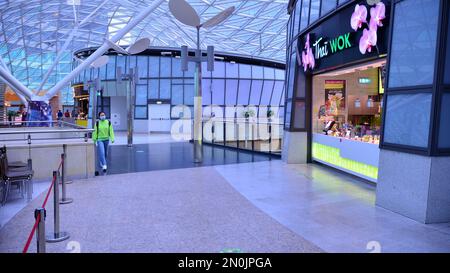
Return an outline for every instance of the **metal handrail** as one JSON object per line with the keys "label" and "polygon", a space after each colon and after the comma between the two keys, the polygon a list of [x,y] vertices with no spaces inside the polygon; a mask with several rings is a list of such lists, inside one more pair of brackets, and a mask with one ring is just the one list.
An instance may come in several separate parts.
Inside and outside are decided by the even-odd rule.
{"label": "metal handrail", "polygon": [[57,120],[53,121],[0,121],[0,125],[8,125],[12,127],[17,127],[10,124],[13,123],[13,124],[20,123],[22,124],[25,123],[27,124],[30,123],[30,124],[37,123],[55,123],[59,125],[67,125],[68,127],[72,127],[82,129],[86,129],[85,127],[77,125],[78,124],[71,123],[61,120]]}
{"label": "metal handrail", "polygon": [[75,133],[73,132],[82,133],[87,133],[92,132],[95,130],[93,129],[61,129],[57,130],[37,130],[31,131],[33,130],[19,131],[1,131],[0,129],[0,135],[15,134],[33,134],[52,133]]}

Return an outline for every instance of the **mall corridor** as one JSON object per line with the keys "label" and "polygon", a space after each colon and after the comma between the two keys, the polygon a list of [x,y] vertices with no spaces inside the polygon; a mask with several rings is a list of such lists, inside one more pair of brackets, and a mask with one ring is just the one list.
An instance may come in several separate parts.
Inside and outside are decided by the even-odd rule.
{"label": "mall corridor", "polygon": [[[74,198],[74,203],[61,206],[61,229],[71,233],[70,241],[47,245],[47,252],[70,252],[73,245],[80,246],[82,252],[208,252],[216,253],[230,251],[239,252],[404,252],[450,252],[450,224],[424,225],[392,212],[374,206],[375,190],[373,186],[319,165],[288,165],[278,160],[259,162],[144,172],[103,176],[85,180],[79,180],[68,186],[70,197]],[[33,222],[33,211],[44,198],[44,192],[0,230],[0,252],[20,252]],[[51,224],[52,208],[49,203],[47,219]],[[36,251],[34,239],[29,250]],[[51,231],[52,225],[46,227]]]}

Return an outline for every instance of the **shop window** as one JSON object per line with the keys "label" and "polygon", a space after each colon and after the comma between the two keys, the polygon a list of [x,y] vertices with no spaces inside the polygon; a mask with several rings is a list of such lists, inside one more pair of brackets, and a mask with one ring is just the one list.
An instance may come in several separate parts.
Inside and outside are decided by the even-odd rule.
{"label": "shop window", "polygon": [[428,146],[431,106],[432,95],[428,93],[421,93],[419,94],[406,94],[390,95],[388,96],[384,131],[384,141],[385,143],[411,146],[425,148]]}
{"label": "shop window", "polygon": [[439,148],[441,148],[450,149],[450,93],[444,93],[442,97],[441,112],[439,132]]}
{"label": "shop window", "polygon": [[292,98],[295,81],[296,62],[296,53],[294,52],[291,57],[291,61],[289,65],[289,73],[288,78],[289,78],[288,82],[288,86],[287,90],[288,98]]}
{"label": "shop window", "polygon": [[389,72],[389,88],[423,85],[431,85],[433,82],[437,34],[437,30],[439,15],[439,1],[433,0],[410,0],[408,1],[402,1],[395,4],[394,24],[393,28],[391,52],[390,51],[391,60]]}
{"label": "shop window", "polygon": [[238,80],[227,80],[226,83],[226,91],[225,104],[228,105],[236,105],[237,96]]}
{"label": "shop window", "polygon": [[251,80],[239,80],[238,102],[239,105],[248,105],[249,103],[250,88],[251,84]]}
{"label": "shop window", "polygon": [[159,57],[150,56],[149,59],[149,77],[152,78],[158,78],[159,76]]}

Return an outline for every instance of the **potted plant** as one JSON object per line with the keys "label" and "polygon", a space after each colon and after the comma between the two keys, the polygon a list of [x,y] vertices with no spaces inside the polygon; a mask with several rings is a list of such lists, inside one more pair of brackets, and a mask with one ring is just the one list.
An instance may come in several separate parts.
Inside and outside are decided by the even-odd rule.
{"label": "potted plant", "polygon": [[270,123],[271,121],[271,119],[274,115],[274,111],[270,109],[268,109],[267,112],[267,117],[269,121]]}
{"label": "potted plant", "polygon": [[248,120],[249,118],[254,116],[255,114],[255,112],[254,111],[250,109],[251,110],[247,110],[243,112],[243,116]]}

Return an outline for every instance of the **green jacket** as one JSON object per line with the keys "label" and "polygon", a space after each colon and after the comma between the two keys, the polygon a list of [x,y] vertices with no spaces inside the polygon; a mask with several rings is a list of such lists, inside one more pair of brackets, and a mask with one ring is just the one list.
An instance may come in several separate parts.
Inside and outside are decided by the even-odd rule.
{"label": "green jacket", "polygon": [[98,140],[102,141],[103,140],[108,140],[108,139],[113,142],[114,142],[114,132],[112,124],[110,126],[110,121],[106,120],[98,120],[98,127],[97,129],[97,124],[94,124],[94,131],[92,137],[93,141],[95,142]]}

